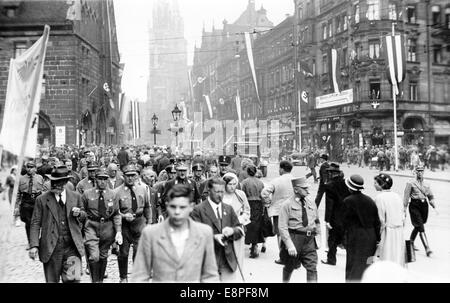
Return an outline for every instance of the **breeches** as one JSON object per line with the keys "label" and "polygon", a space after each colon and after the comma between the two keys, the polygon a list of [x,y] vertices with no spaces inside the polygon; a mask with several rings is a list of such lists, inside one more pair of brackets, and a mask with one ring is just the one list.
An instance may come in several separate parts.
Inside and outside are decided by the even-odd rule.
{"label": "breeches", "polygon": [[142,216],[137,218],[131,222],[122,221],[122,228],[123,242],[120,248],[120,257],[127,257],[129,253],[130,247],[133,244],[133,260],[136,254],[138,244],[141,234],[141,233],[146,224],[145,222],[145,218]]}
{"label": "breeches", "polygon": [[317,262],[318,258],[316,249],[315,238],[311,236],[309,237],[305,235],[290,233],[291,238],[296,248],[297,252],[297,256],[293,257],[289,256],[288,251],[283,241],[281,241],[280,254],[280,258],[282,262],[284,262],[286,271],[291,272],[296,268],[298,268],[301,264],[309,272],[317,272]]}
{"label": "breeches", "polygon": [[411,220],[412,225],[416,228],[417,228],[419,232],[424,232],[424,225],[427,221],[428,215],[428,202],[412,201],[411,202],[409,206],[409,209]]}
{"label": "breeches", "polygon": [[105,259],[108,257],[108,253],[109,249],[114,242],[115,238],[115,232],[114,227],[112,221],[107,221],[103,223],[94,221],[88,220],[86,224],[84,229],[85,237],[85,243],[86,255],[88,262],[97,262],[101,259]]}

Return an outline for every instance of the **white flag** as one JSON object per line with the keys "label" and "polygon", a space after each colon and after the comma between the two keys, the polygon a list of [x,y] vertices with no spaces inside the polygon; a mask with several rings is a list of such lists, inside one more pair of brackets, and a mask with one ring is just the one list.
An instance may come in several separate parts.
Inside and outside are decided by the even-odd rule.
{"label": "white flag", "polygon": [[38,115],[40,107],[40,103],[44,63],[50,27],[46,24],[43,36],[27,50],[17,58],[11,60],[5,102],[5,106],[1,136],[0,141],[4,149],[19,156],[22,152],[24,138],[26,145],[24,152],[24,156],[34,158],[36,153],[38,122]]}
{"label": "white flag", "polygon": [[250,37],[249,31],[244,33],[247,52],[247,54],[248,58],[252,74],[256,92],[257,96],[258,103],[261,105],[258,89],[256,75],[254,63],[252,47]]}
{"label": "white flag", "polygon": [[127,124],[128,120],[129,113],[130,109],[130,101],[129,97],[125,94],[123,94],[122,98],[121,109],[120,114],[121,112],[121,123],[123,124]]}
{"label": "white flag", "polygon": [[241,104],[240,100],[239,91],[237,91],[236,100],[236,106],[238,118],[239,124],[239,134],[242,129],[242,125],[241,112]]}
{"label": "white flag", "polygon": [[208,95],[204,95],[204,97],[206,101],[209,113],[210,119],[214,118],[213,117],[212,109],[210,99]]}

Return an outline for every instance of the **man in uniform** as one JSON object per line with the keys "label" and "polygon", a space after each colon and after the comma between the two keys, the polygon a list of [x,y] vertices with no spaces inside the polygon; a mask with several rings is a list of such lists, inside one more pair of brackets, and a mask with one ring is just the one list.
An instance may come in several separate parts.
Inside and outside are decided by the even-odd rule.
{"label": "man in uniform", "polygon": [[187,166],[183,165],[180,165],[176,168],[177,172],[177,176],[174,180],[167,181],[164,187],[164,192],[162,196],[162,203],[164,203],[165,204],[168,200],[168,195],[167,195],[171,188],[176,184],[184,184],[190,187],[191,189],[191,202],[193,202],[197,205],[200,201],[200,196],[197,189],[196,183],[192,180],[188,178],[187,177]]}
{"label": "man in uniform", "polygon": [[95,187],[95,177],[96,171],[98,167],[97,163],[93,162],[89,162],[87,166],[88,175],[87,177],[83,179],[77,184],[76,189],[80,194],[82,194],[87,190]]}
{"label": "man in uniform", "polygon": [[77,192],[69,191],[65,189],[66,184],[69,180],[68,171],[65,166],[61,166],[55,168],[49,177],[51,181],[51,190],[44,193],[37,198],[35,207],[31,221],[30,240],[30,249],[29,254],[30,258],[34,260],[39,254],[39,259],[43,264],[46,282],[58,283],[62,278],[63,283],[76,282],[80,282],[81,278],[81,258],[84,254],[83,241],[81,227],[86,218],[86,214],[82,208],[81,196]]}
{"label": "man in uniform", "polygon": [[135,165],[126,165],[123,169],[125,183],[115,190],[115,198],[119,205],[119,212],[122,217],[122,227],[123,243],[120,247],[120,253],[118,257],[118,264],[119,268],[120,282],[128,282],[127,276],[128,274],[128,258],[130,247],[133,244],[133,261],[135,257],[140,236],[143,228],[150,223],[152,218],[151,209],[148,192],[144,186],[136,184],[136,182],[138,175]]}
{"label": "man in uniform", "polygon": [[34,208],[36,199],[41,193],[45,191],[44,184],[44,180],[42,176],[36,173],[36,169],[35,164],[32,160],[26,163],[26,174],[20,177],[18,190],[17,201],[19,208],[20,219],[25,223],[26,235],[27,235],[28,243],[30,243],[30,226]]}
{"label": "man in uniform", "polygon": [[114,199],[114,191],[107,186],[109,176],[105,168],[100,168],[95,171],[96,179],[96,188],[92,188],[85,191],[82,196],[83,207],[87,214],[87,219],[84,228],[84,241],[86,252],[86,259],[89,265],[91,278],[93,283],[103,282],[107,264],[108,251],[115,240],[119,245],[122,244],[122,236],[121,229],[122,219],[119,213],[118,201]]}
{"label": "man in uniform", "polygon": [[218,157],[219,169],[219,173],[220,177],[223,177],[228,171],[228,167],[230,163],[230,159],[228,156],[222,155]]}
{"label": "man in uniform", "polygon": [[206,179],[203,174],[204,169],[204,165],[200,163],[196,163],[198,164],[193,165],[192,169],[193,173],[193,180],[196,184],[198,192],[201,193],[200,188],[200,187],[205,180],[206,182]]}
{"label": "man in uniform", "polygon": [[328,155],[326,154],[321,154],[320,158],[321,164],[321,165],[319,169],[319,185],[318,190],[315,201],[315,202],[318,208],[319,206],[321,201],[324,193],[325,191],[325,184],[327,183],[328,179],[328,173],[327,169],[329,168]]}
{"label": "man in uniform", "polygon": [[317,207],[315,203],[306,197],[309,195],[306,177],[291,179],[291,181],[295,195],[281,206],[279,217],[279,230],[281,238],[280,258],[284,265],[282,277],[284,283],[289,282],[294,269],[298,268],[301,263],[307,271],[307,282],[317,282],[317,251],[318,247],[315,238],[316,234],[320,234],[320,224]]}
{"label": "man in uniform", "polygon": [[338,245],[344,244],[344,239],[343,216],[344,206],[343,201],[350,193],[346,184],[341,170],[339,164],[332,162],[327,170],[329,174],[329,182],[325,186],[325,221],[328,232],[328,247],[327,260],[322,260],[322,264],[336,265],[336,254]]}
{"label": "man in uniform", "polygon": [[[425,183],[423,177],[424,169],[423,165],[418,165],[415,169],[416,178],[407,183],[404,194],[404,202],[405,210],[409,206],[409,211],[411,219],[411,222],[414,228],[410,236],[411,241],[413,244],[418,233],[426,251],[426,255],[429,257],[432,253],[425,232],[424,226],[427,221],[429,208],[428,203],[434,208],[436,208],[434,197],[429,185]],[[414,250],[418,250],[415,246]]]}
{"label": "man in uniform", "polygon": [[308,168],[309,168],[311,172],[310,172],[304,177],[308,178],[312,176],[314,177],[314,182],[317,183],[317,174],[315,168],[317,164],[316,159],[316,157],[313,151],[311,150],[307,156],[306,159]]}

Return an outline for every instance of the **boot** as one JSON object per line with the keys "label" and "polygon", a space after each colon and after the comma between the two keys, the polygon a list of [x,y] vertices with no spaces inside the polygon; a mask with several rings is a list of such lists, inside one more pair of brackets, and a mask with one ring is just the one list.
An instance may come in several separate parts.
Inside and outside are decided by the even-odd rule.
{"label": "boot", "polygon": [[106,269],[107,263],[107,259],[100,259],[99,262],[100,266],[99,267],[99,282],[101,282],[102,283],[104,278],[107,278]]}
{"label": "boot", "polygon": [[258,248],[257,244],[252,244],[251,248],[250,257],[251,258],[257,258],[259,254],[258,253]]}
{"label": "boot", "polygon": [[418,233],[418,230],[415,228],[414,228],[410,236],[410,240],[412,244],[414,250],[417,251],[419,250],[414,244],[415,239]]}
{"label": "boot", "polygon": [[432,253],[431,248],[430,250],[428,242],[425,232],[421,232],[420,234],[419,232],[419,235],[426,251],[427,258],[428,256],[429,258]]}
{"label": "boot", "polygon": [[317,271],[309,271],[308,269],[307,274],[307,282],[310,283],[317,283]]}
{"label": "boot", "polygon": [[123,280],[127,280],[128,272],[128,256],[122,256],[117,258],[119,269],[119,273],[121,281]]}
{"label": "boot", "polygon": [[292,270],[287,270],[285,266],[283,269],[282,276],[283,283],[288,283],[290,280],[292,274]]}
{"label": "boot", "polygon": [[89,262],[89,264],[88,266],[90,271],[91,281],[94,283],[98,283],[100,280],[99,272],[100,268],[100,262]]}

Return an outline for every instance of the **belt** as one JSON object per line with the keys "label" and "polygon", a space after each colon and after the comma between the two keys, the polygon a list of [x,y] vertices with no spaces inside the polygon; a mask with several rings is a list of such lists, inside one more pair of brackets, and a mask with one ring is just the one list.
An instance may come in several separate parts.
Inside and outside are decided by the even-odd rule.
{"label": "belt", "polygon": [[411,199],[411,202],[424,203],[426,202],[426,199]]}
{"label": "belt", "polygon": [[107,222],[111,220],[110,218],[98,217],[88,217],[88,219],[94,221],[102,223]]}
{"label": "belt", "polygon": [[309,237],[311,236],[315,236],[316,234],[316,232],[315,231],[307,230],[309,231],[305,231],[289,229],[287,230],[291,233],[305,235]]}

